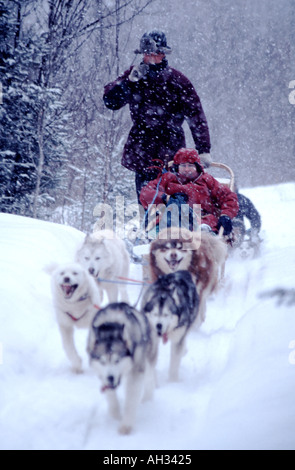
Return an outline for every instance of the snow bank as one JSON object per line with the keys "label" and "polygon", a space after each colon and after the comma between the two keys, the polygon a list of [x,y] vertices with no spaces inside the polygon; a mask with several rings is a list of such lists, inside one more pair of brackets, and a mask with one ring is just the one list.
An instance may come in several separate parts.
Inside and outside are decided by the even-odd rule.
{"label": "snow bank", "polygon": [[[104,397],[100,392],[98,380],[89,368],[85,351],[86,332],[80,331],[76,336],[79,351],[83,356],[85,372],[77,376],[71,372],[62,348],[52,306],[49,276],[44,269],[52,263],[71,261],[85,235],[70,227],[0,213],[0,303],[0,341],[2,346],[0,360],[0,449],[181,449],[295,449],[295,406],[293,397],[295,382],[295,322],[294,307],[277,303],[276,299],[260,295],[277,287],[294,288],[295,254],[295,220],[290,216],[295,210],[295,184],[247,189],[242,192],[251,198],[262,215],[264,241],[261,256],[256,260],[240,261],[229,258],[226,269],[226,281],[222,291],[208,302],[207,320],[199,331],[193,331],[188,340],[188,351],[182,362],[180,382],[172,384],[167,381],[169,348],[162,346],[158,369],[159,386],[152,403],[141,404],[134,432],[129,436],[117,435],[117,423],[108,417]],[[141,276],[139,267],[132,264],[131,277]],[[139,287],[133,287],[131,296],[135,303],[139,294]]]}

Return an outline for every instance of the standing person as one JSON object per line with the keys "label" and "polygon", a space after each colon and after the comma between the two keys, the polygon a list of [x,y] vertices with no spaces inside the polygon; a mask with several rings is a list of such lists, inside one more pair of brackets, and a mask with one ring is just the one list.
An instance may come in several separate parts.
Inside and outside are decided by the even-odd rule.
{"label": "standing person", "polygon": [[166,165],[173,157],[178,149],[185,147],[185,137],[183,127],[184,119],[188,123],[197,150],[204,165],[208,167],[211,161],[210,152],[210,139],[208,126],[201,102],[191,82],[180,72],[170,67],[166,58],[167,54],[171,53],[171,49],[167,44],[166,37],[163,32],[153,31],[143,35],[140,41],[140,48],[134,52],[144,56],[139,66],[132,66],[113,82],[105,86],[103,99],[106,106],[112,110],[117,110],[128,104],[133,124],[123,151],[122,165],[135,173],[136,188],[138,199],[141,189],[149,180],[148,169],[152,164],[152,159],[160,159]]}

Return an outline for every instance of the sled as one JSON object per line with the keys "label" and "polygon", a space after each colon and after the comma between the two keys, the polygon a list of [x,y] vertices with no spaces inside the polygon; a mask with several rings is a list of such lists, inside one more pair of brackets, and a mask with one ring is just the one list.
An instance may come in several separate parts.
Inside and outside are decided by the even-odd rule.
{"label": "sled", "polygon": [[[218,182],[226,186],[232,191],[234,191],[234,185],[235,181],[234,174],[233,170],[227,165],[223,163],[217,162],[212,162],[209,167],[207,171],[208,172],[210,172]],[[214,169],[222,170],[226,172],[227,173],[226,177],[216,176],[212,173],[214,173]],[[221,238],[223,235],[224,229],[225,228],[221,227],[218,234]],[[227,241],[231,243],[232,236],[228,237],[225,237]]]}
{"label": "sled", "polygon": [[217,162],[212,162],[206,172],[210,173],[214,173],[214,169],[217,169],[226,171],[227,175],[223,177],[222,177],[218,175],[216,176],[213,174],[211,175],[220,183],[226,186],[228,186],[231,191],[234,191],[234,187],[235,179],[233,170],[227,165],[223,163]]}
{"label": "sled", "polygon": [[[233,170],[227,165],[223,163],[217,162],[212,162],[209,168],[205,171],[210,173],[214,172],[214,169],[221,170],[223,173],[226,172],[226,176],[220,177],[222,176],[214,176],[217,181],[226,186],[234,192],[234,185],[235,181],[234,174]],[[148,215],[148,223],[146,227],[146,231],[147,233],[154,229],[158,225],[161,218],[162,214],[165,210],[165,206],[156,207],[158,208],[153,207],[149,210]],[[223,227],[220,228],[219,235],[222,236],[223,234]],[[168,163],[168,168],[169,168],[173,162]]]}
{"label": "sled", "polygon": [[[145,242],[143,243],[148,243],[157,236],[159,223],[167,207],[163,204],[157,205],[151,204],[151,206],[148,210],[145,215],[144,227],[140,231],[140,233],[145,232]],[[223,163],[219,162],[212,162],[209,168],[204,171],[212,174],[217,181],[222,184],[227,186],[230,190],[234,191],[235,178],[233,170],[227,165]],[[219,232],[219,236],[222,237],[223,235],[223,228],[222,226]],[[168,163],[168,169],[173,165],[173,161]],[[211,173],[215,172],[220,173],[216,175]],[[226,237],[228,242],[230,240]]]}
{"label": "sled", "polygon": [[[220,183],[226,186],[231,190],[234,191],[235,178],[233,170],[227,165],[223,163],[219,162],[212,162],[209,168],[204,171],[208,172]],[[145,233],[146,239],[144,243],[147,244],[152,241],[152,239],[156,238],[158,225],[163,214],[167,207],[163,204],[158,206],[152,205],[146,215],[148,217],[147,222],[148,222],[143,230]],[[140,262],[143,266],[143,278],[145,282],[150,281],[149,264],[149,258],[148,254],[144,254],[140,256]],[[224,238],[229,245],[232,245],[233,242],[232,237],[223,237],[223,227],[221,227],[218,235]],[[172,165],[168,164],[168,168]],[[211,173],[218,173],[216,175]]]}

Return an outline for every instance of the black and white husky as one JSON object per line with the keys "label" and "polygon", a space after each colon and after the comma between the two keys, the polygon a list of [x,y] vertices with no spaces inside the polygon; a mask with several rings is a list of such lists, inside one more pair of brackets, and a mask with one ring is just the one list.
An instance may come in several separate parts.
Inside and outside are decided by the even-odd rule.
{"label": "black and white husky", "polygon": [[[112,417],[122,420],[118,431],[122,434],[129,434],[134,426],[137,409],[141,399],[147,400],[152,398],[155,382],[154,368],[156,360],[156,339],[145,316],[126,303],[112,303],[98,312],[93,320],[89,335],[87,351],[90,359],[90,364],[96,372],[101,382],[101,389],[105,394],[108,402],[109,412]],[[117,393],[117,389],[122,381],[126,381],[125,400],[121,415]]]}
{"label": "black and white husky", "polygon": [[170,340],[171,344],[171,351],[169,373],[169,379],[172,381],[178,381],[180,363],[185,350],[185,343],[188,332],[197,319],[199,306],[199,298],[196,287],[191,275],[188,271],[180,271],[160,276],[156,282],[149,287],[144,296],[142,304],[142,310],[146,315],[151,325],[158,337],[162,339],[164,343]]}

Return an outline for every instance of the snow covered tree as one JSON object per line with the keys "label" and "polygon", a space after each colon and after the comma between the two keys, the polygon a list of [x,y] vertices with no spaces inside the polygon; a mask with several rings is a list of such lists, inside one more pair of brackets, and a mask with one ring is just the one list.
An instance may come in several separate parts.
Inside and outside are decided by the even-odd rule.
{"label": "snow covered tree", "polygon": [[38,204],[46,206],[52,198],[52,190],[56,183],[56,172],[60,165],[61,136],[54,125],[56,117],[62,110],[62,105],[60,101],[60,90],[49,86],[49,82],[42,73],[44,66],[44,58],[48,52],[48,44],[45,36],[33,37],[23,31],[23,12],[29,2],[22,3],[5,1],[1,3],[1,43],[2,57],[0,65],[2,87],[3,91],[3,102],[0,108],[0,119],[2,130],[1,137],[1,211],[33,216],[38,216]]}
{"label": "snow covered tree", "polygon": [[67,147],[68,187],[58,200],[58,206],[54,215],[54,220],[72,224],[83,230],[90,230],[94,222],[93,211],[97,203],[103,202],[114,205],[116,196],[123,196],[129,200],[135,197],[133,175],[122,167],[120,162],[124,142],[130,125],[128,113],[124,110],[114,114],[105,107],[102,98],[104,85],[119,73],[123,55],[128,41],[128,34],[134,17],[142,12],[143,8],[153,2],[133,0],[129,1],[117,0],[110,2],[96,0],[88,10],[87,18],[100,18],[100,21],[89,21],[78,37],[76,43],[77,54],[73,54],[68,58],[67,69],[63,78],[67,96],[66,100],[69,114],[67,125],[68,140],[70,143]]}
{"label": "snow covered tree", "polygon": [[0,4],[2,9],[0,46],[3,53],[1,64],[1,79],[4,97],[0,112],[0,120],[3,131],[1,139],[1,210],[32,216],[52,219],[52,208],[60,207],[64,217],[60,220],[83,229],[91,223],[93,209],[97,202],[111,200],[115,190],[121,192],[131,185],[117,176],[120,170],[119,155],[121,150],[124,121],[117,117],[115,122],[102,104],[103,85],[118,68],[121,53],[120,36],[122,25],[127,25],[151,3],[157,0],[116,0],[106,2],[102,0],[50,0],[41,3],[35,0],[13,1],[2,0]]}

